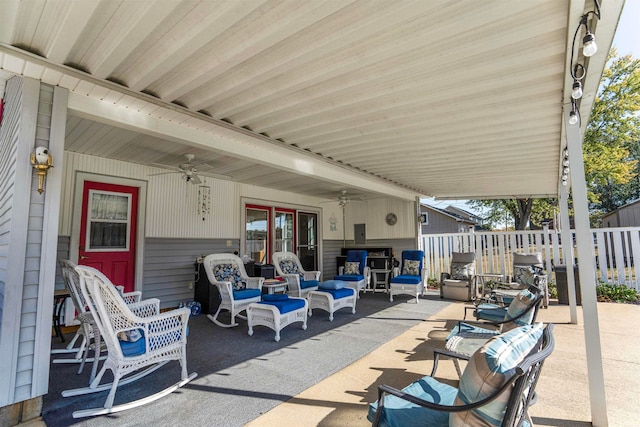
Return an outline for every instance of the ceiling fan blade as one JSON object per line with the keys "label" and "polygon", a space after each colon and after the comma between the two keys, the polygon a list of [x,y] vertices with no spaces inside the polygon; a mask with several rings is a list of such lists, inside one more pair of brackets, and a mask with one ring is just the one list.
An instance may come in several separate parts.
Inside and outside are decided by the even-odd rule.
{"label": "ceiling fan blade", "polygon": [[148,176],[155,176],[168,174],[183,173],[180,171],[169,171],[165,172],[161,172],[147,175]]}
{"label": "ceiling fan blade", "polygon": [[200,178],[195,174],[191,174],[193,175],[187,176],[189,182],[195,185],[201,184],[202,182]]}

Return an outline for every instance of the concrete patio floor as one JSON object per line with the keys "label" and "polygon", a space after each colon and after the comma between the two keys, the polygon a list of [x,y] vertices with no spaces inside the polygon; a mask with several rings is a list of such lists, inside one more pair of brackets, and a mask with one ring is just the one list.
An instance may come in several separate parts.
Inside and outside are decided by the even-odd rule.
{"label": "concrete patio floor", "polygon": [[[370,426],[366,418],[368,403],[376,399],[378,384],[384,383],[401,388],[415,379],[430,373],[433,362],[433,349],[442,346],[448,330],[463,316],[463,303],[454,303],[345,368],[249,423],[247,427],[292,425],[301,426]],[[538,321],[555,323],[556,349],[545,364],[537,389],[539,396],[538,402],[529,409],[536,426],[589,426],[591,422],[582,312],[578,307],[579,325],[569,324],[569,307],[552,302],[549,308],[540,311]],[[638,426],[637,413],[640,403],[640,305],[598,303],[609,426]],[[457,378],[452,362],[442,361],[438,368],[437,377],[455,382]]]}

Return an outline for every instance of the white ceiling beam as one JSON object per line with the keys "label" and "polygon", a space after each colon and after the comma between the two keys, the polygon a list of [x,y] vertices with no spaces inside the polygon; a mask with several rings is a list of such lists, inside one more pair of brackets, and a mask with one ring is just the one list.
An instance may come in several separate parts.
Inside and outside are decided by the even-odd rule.
{"label": "white ceiling beam", "polygon": [[388,195],[407,200],[414,200],[418,192],[405,189],[363,173],[357,173],[317,158],[299,153],[297,150],[221,127],[214,133],[192,128],[188,128],[173,122],[153,117],[123,108],[116,108],[109,103],[70,93],[69,100],[69,109],[77,116],[154,136],[179,143],[224,152],[239,158],[266,164],[275,168],[303,175],[316,177],[320,180],[337,183],[362,190]]}

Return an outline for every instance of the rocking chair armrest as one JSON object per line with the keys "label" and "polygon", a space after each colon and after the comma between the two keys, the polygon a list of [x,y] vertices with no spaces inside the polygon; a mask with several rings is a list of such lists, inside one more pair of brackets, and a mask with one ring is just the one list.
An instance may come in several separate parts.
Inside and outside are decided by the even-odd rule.
{"label": "rocking chair armrest", "polygon": [[248,278],[244,278],[244,280],[246,284],[246,288],[251,289],[249,288],[257,289],[261,289],[264,281],[266,279],[263,277],[246,277]]}
{"label": "rocking chair armrest", "polygon": [[318,271],[305,271],[304,274],[304,280],[319,280],[320,274],[322,272]]}
{"label": "rocking chair armrest", "polygon": [[140,291],[131,291],[133,292],[122,293],[122,296],[126,303],[129,304],[133,303],[140,302],[142,298],[142,292]]}
{"label": "rocking chair armrest", "polygon": [[300,277],[298,274],[294,273],[295,274],[282,274],[281,276],[287,280],[289,282],[293,282],[299,286],[300,284]]}
{"label": "rocking chair armrest", "polygon": [[145,318],[139,319],[141,327],[147,332],[146,337],[170,334],[171,335],[176,335],[174,342],[182,338],[185,334],[174,334],[178,327],[185,332],[191,311],[189,308],[183,307],[160,313],[160,314]]}
{"label": "rocking chair armrest", "polygon": [[152,298],[137,302],[128,304],[129,309],[137,316],[142,317],[147,317],[155,315],[160,313],[160,300],[156,298]]}

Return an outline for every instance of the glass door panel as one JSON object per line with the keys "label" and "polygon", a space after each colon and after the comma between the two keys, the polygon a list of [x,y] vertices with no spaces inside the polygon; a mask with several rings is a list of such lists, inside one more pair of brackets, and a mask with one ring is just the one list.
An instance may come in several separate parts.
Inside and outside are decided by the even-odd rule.
{"label": "glass door panel", "polygon": [[269,219],[270,209],[262,207],[251,207],[247,206],[246,211],[246,233],[245,248],[246,252],[254,262],[266,264],[270,262],[269,243]]}
{"label": "glass door panel", "polygon": [[294,220],[295,216],[295,211],[289,210],[276,209],[275,216],[275,251],[295,252],[295,246],[294,235],[295,224]]}
{"label": "glass door panel", "polygon": [[298,246],[298,256],[302,265],[305,270],[318,271],[317,238],[317,214],[302,212],[298,212],[297,236]]}

